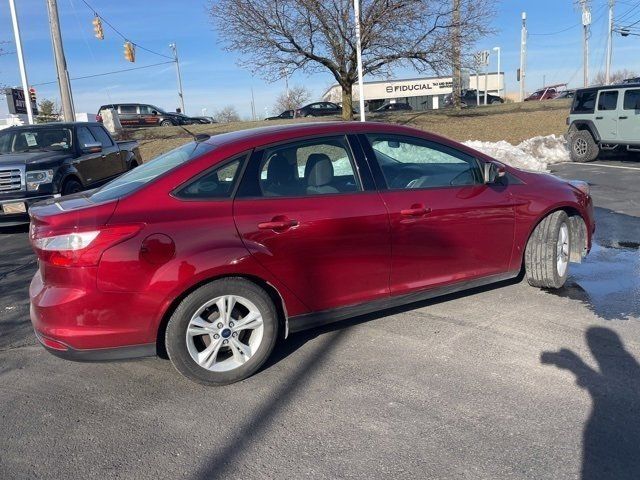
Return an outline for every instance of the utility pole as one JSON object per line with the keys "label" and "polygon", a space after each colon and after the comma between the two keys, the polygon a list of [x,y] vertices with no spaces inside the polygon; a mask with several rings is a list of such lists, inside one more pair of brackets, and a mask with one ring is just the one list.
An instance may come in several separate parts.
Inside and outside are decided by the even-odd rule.
{"label": "utility pole", "polygon": [[497,51],[497,59],[498,81],[498,89],[497,87],[499,97],[502,97],[501,92],[502,88],[501,65],[501,48],[498,46],[494,47],[493,46],[493,51]]}
{"label": "utility pole", "polygon": [[32,124],[34,123],[32,107],[29,92],[29,86],[25,67],[20,33],[17,14],[14,0],[9,0],[15,40],[16,49],[20,72],[27,113],[28,120],[28,124]]}
{"label": "utility pole", "polygon": [[579,0],[580,5],[582,12],[583,38],[583,67],[584,87],[589,86],[589,40],[590,36],[591,14],[589,6],[589,0]]}
{"label": "utility pole", "polygon": [[526,21],[526,12],[522,12],[521,44],[520,65],[520,89],[519,96],[521,102],[524,101],[525,89],[526,67],[527,32]]}
{"label": "utility pole", "polygon": [[178,54],[177,51],[177,47],[175,43],[171,43],[169,46],[172,50],[174,58],[176,69],[178,88],[178,93],[181,110],[183,114],[186,114],[183,93],[181,74],[179,64]]}
{"label": "utility pole", "polygon": [[612,57],[612,42],[614,23],[614,8],[615,0],[609,0],[609,18],[608,31],[607,54],[606,65],[605,78],[605,82],[607,85],[610,84],[610,80]]}
{"label": "utility pole", "polygon": [[62,106],[65,121],[70,122],[75,120],[73,100],[69,76],[62,43],[62,38],[58,13],[57,0],[47,0],[47,4],[51,36],[55,61]]}
{"label": "utility pole", "polygon": [[358,80],[359,103],[360,117],[361,122],[365,122],[365,104],[363,82],[363,70],[361,46],[360,10],[360,0],[354,0],[355,31],[356,35],[356,52],[357,58]]}
{"label": "utility pole", "polygon": [[[452,31],[453,37],[451,42],[452,46],[453,73],[452,80],[452,99],[454,108],[457,110],[461,110],[461,101],[460,96],[462,87],[461,84],[461,53],[460,30],[460,0],[453,0],[453,6],[452,10],[453,14],[453,27]],[[478,74],[476,70],[476,91],[479,91]]]}

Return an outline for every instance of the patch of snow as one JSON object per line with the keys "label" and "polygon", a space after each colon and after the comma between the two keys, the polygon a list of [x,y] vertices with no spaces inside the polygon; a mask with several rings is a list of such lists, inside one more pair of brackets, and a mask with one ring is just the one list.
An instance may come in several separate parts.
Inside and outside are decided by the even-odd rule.
{"label": "patch of snow", "polygon": [[520,169],[543,172],[548,170],[548,165],[550,164],[570,161],[566,139],[562,136],[550,135],[546,136],[539,136],[526,140],[515,146],[505,141],[491,142],[476,141],[476,140],[464,142],[464,144],[496,159],[506,164]]}

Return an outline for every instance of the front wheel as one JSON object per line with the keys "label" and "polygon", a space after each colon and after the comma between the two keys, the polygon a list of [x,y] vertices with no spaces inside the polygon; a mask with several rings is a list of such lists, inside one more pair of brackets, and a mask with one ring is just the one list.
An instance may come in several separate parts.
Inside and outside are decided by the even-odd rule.
{"label": "front wheel", "polygon": [[545,288],[561,288],[566,281],[571,248],[571,233],[568,215],[563,211],[557,211],[544,218],[535,228],[527,244],[525,251],[525,266],[527,281],[531,286]]}
{"label": "front wheel", "polygon": [[570,143],[570,157],[572,161],[581,163],[595,160],[599,153],[599,148],[591,134],[588,130],[578,130],[571,133],[569,137]]}
{"label": "front wheel", "polygon": [[278,332],[278,325],[276,309],[269,295],[255,283],[239,278],[227,278],[212,282],[201,287],[186,297],[175,310],[167,326],[165,339],[167,352],[175,368],[183,375],[192,380],[205,385],[225,385],[245,379],[257,371],[265,362],[274,348]]}
{"label": "front wheel", "polygon": [[163,120],[160,124],[160,126],[165,127],[169,127],[174,126],[172,122],[168,120]]}
{"label": "front wheel", "polygon": [[73,194],[82,191],[82,185],[77,181],[72,179],[65,182],[65,183],[62,189],[62,195],[65,196]]}

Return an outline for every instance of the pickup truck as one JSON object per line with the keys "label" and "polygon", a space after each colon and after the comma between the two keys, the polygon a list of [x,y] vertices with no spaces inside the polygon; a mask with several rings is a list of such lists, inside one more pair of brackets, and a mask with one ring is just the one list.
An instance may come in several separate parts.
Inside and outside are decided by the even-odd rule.
{"label": "pickup truck", "polygon": [[62,196],[97,187],[142,163],[137,141],[116,142],[100,123],[73,122],[11,127],[0,132],[0,226],[11,226],[29,223],[28,210],[32,204],[49,198]]}

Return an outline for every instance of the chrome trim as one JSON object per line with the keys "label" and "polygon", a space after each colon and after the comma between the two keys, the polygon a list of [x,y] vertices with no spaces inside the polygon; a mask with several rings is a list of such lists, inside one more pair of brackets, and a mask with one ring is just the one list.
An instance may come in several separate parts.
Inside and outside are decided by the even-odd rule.
{"label": "chrome trim", "polygon": [[26,191],[25,165],[3,165],[0,168],[0,179],[4,175],[5,179],[9,179],[13,176],[15,176],[15,173],[11,173],[17,171],[19,175],[20,184],[20,188],[2,189],[4,188],[0,187],[0,195],[4,193],[11,193],[23,191]]}

